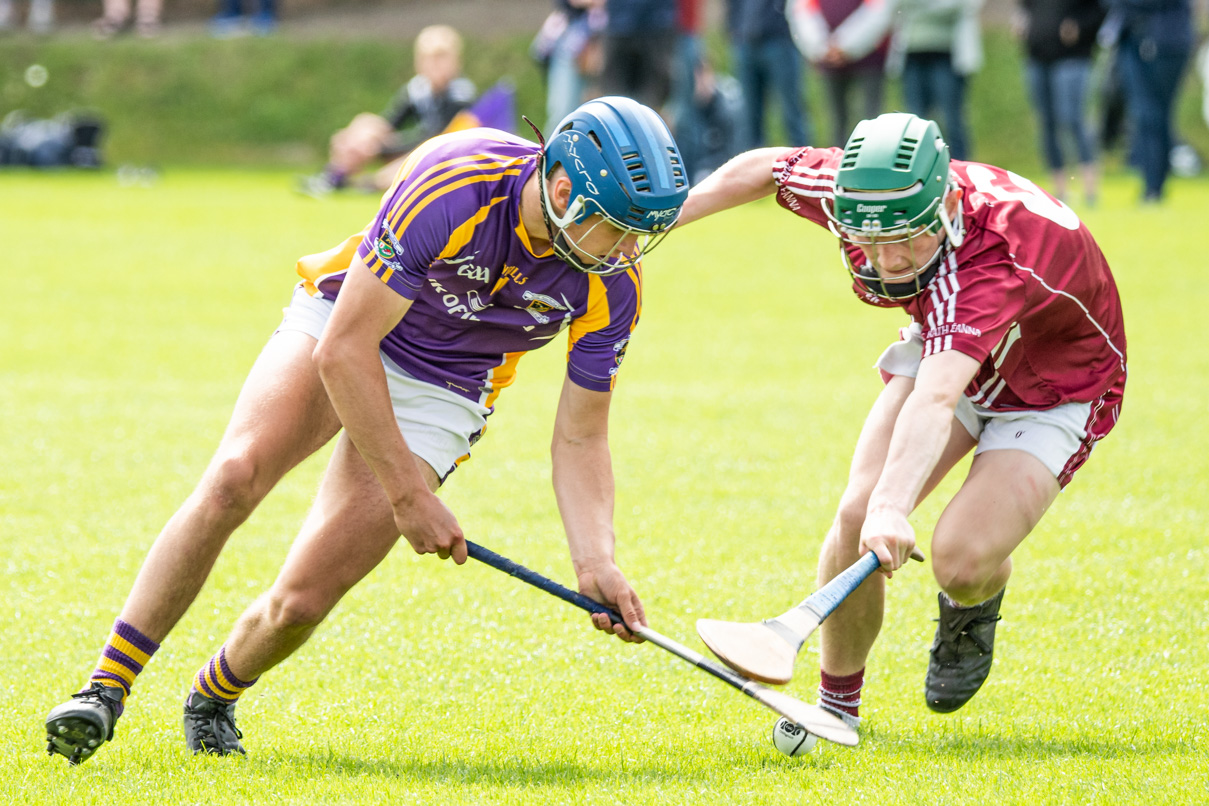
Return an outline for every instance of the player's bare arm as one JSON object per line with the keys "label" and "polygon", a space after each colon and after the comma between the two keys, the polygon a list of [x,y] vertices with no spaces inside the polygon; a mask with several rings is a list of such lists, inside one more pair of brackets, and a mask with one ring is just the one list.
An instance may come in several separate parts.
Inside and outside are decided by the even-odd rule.
{"label": "player's bare arm", "polygon": [[[615,563],[613,522],[614,486],[608,442],[608,416],[611,393],[587,390],[566,378],[561,392],[551,448],[554,488],[580,590],[584,594],[616,609],[630,626],[646,626],[644,611],[640,600]],[[641,641],[624,625],[612,625],[606,615],[598,614],[593,617],[593,624],[600,630],[615,633],[625,641]]]}
{"label": "player's bare arm", "polygon": [[875,551],[882,563],[882,569],[889,576],[906,562],[915,546],[914,532],[907,519],[948,442],[955,410],[958,401],[980,366],[977,360],[960,352],[949,350],[929,356],[922,361],[914,386],[896,420],[885,465],[871,494],[861,535],[860,552]]}
{"label": "player's bare arm", "polygon": [[357,257],[345,278],[331,317],[316,348],[313,358],[338,416],[357,449],[378,478],[392,504],[397,526],[418,554],[435,553],[443,560],[452,556],[459,565],[467,560],[464,537],[454,516],[432,491],[396,424],[379,352],[379,343],[402,318],[412,303],[383,284]]}
{"label": "player's bare arm", "polygon": [[739,154],[691,189],[677,222],[678,227],[715,213],[772,195],[776,189],[772,169],[774,157],[785,150],[780,148],[762,148]]}

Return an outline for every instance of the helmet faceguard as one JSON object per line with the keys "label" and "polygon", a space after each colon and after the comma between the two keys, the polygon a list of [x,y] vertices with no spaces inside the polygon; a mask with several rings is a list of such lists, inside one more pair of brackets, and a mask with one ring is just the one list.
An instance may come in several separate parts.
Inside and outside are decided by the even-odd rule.
{"label": "helmet faceguard", "polygon": [[[822,204],[832,232],[840,239],[844,264],[856,283],[874,296],[894,300],[910,299],[921,293],[935,276],[947,251],[960,245],[964,237],[960,208],[956,219],[951,219],[945,207],[946,195],[957,187],[950,174],[950,156],[936,123],[909,114],[891,113],[858,124],[847,142],[837,174],[833,205]],[[906,248],[895,252],[908,255],[908,266],[882,266],[879,262],[885,247],[904,244]],[[939,236],[936,247],[930,254],[920,254],[917,238]]]}
{"label": "helmet faceguard", "polygon": [[[598,275],[616,274],[632,268],[664,238],[677,219],[689,189],[680,153],[664,121],[652,110],[626,97],[604,97],[585,103],[561,121],[539,157],[539,192],[543,214],[555,254],[574,269]],[[545,181],[560,166],[572,184],[567,207],[560,216],[546,190]],[[617,230],[617,239],[604,259],[581,246],[600,226]],[[567,231],[569,226],[586,224],[594,216],[600,217],[576,237]],[[639,238],[634,248],[622,255],[613,254],[632,236]]]}

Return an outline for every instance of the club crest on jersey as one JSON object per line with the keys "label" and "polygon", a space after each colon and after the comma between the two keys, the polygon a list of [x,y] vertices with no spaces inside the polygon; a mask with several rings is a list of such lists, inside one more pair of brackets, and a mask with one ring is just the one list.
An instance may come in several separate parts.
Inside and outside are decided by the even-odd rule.
{"label": "club crest on jersey", "polygon": [[394,234],[389,227],[384,227],[379,237],[375,242],[374,247],[375,253],[382,261],[396,270],[401,267],[398,258],[404,251]]}
{"label": "club crest on jersey", "polygon": [[529,303],[523,310],[527,312],[540,324],[548,324],[551,320],[546,314],[553,310],[565,311],[570,310],[551,296],[525,291],[522,298]]}

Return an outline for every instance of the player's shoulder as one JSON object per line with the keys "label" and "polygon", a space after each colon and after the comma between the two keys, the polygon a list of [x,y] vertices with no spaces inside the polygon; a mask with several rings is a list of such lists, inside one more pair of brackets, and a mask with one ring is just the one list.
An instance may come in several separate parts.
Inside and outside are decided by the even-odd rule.
{"label": "player's shoulder", "polygon": [[1015,245],[1025,244],[1040,239],[1063,240],[1077,233],[1081,240],[1085,228],[1076,213],[1067,205],[1050,195],[1030,180],[1007,169],[981,163],[954,161],[952,169],[963,192],[963,206],[969,229],[979,230]]}
{"label": "player's shoulder", "polygon": [[476,173],[496,173],[503,167],[515,167],[531,161],[540,150],[538,145],[510,133],[490,128],[475,128],[433,136],[414,151],[415,160],[411,169],[412,173],[439,170],[457,169],[459,176]]}

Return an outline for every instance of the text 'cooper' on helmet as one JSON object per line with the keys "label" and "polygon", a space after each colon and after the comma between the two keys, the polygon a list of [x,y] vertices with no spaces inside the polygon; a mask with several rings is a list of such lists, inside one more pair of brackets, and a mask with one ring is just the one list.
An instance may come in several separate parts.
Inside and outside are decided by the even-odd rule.
{"label": "text 'cooper' on helmet", "polygon": [[884,235],[937,224],[949,181],[950,154],[936,123],[907,113],[887,113],[873,119],[861,121],[854,129],[845,147],[836,178],[834,209],[831,215],[834,224],[846,231]]}
{"label": "text 'cooper' on helmet", "polygon": [[666,124],[653,110],[629,98],[608,95],[583,104],[560,122],[545,148],[545,168],[547,176],[560,165],[573,183],[568,210],[556,219],[561,227],[569,223],[581,223],[590,215],[599,214],[621,230],[651,235],[666,231],[673,225],[688,194],[689,185],[680,152]]}

